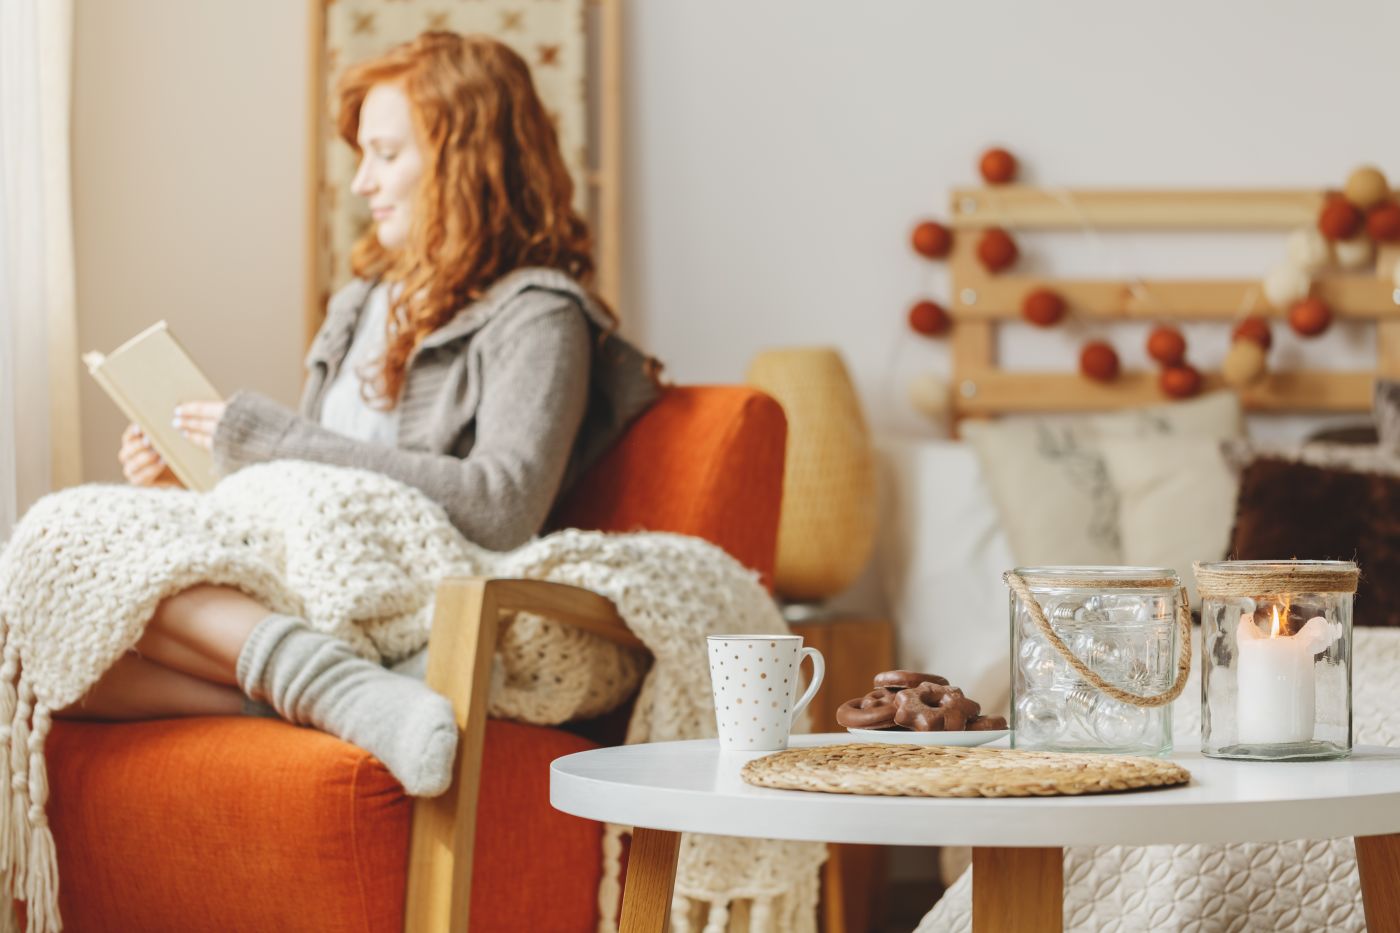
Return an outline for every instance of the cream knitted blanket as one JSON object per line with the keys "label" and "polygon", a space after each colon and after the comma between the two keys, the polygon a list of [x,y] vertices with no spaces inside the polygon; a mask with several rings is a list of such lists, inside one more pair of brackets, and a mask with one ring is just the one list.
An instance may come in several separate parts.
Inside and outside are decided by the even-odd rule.
{"label": "cream knitted blanket", "polygon": [[[238,586],[279,612],[298,615],[315,629],[342,637],[366,657],[392,664],[426,644],[436,582],[448,575],[531,577],[578,585],[606,595],[656,659],[643,682],[627,736],[630,743],[713,736],[715,729],[704,634],[785,631],[785,624],[758,579],[717,547],[678,535],[561,531],[509,553],[491,553],[463,539],[436,504],[416,490],[372,472],[283,460],[242,469],[207,493],[101,485],[81,486],[45,497],[18,524],[0,557],[0,888],[27,902],[29,933],[59,931],[57,858],[45,811],[48,795],[43,747],[53,712],[74,703],[137,641],[160,600],[200,581]],[[684,840],[676,883],[678,928],[701,916],[707,933],[726,931],[732,905],[740,905],[754,933],[815,930],[817,870],[826,853],[820,844],[700,837]],[[492,683],[490,715],[546,724],[602,713],[628,696],[641,677],[642,659],[609,643],[542,618],[521,618],[504,634]],[[604,838],[605,872],[600,891],[601,931],[616,930],[621,829],[610,827]]]}

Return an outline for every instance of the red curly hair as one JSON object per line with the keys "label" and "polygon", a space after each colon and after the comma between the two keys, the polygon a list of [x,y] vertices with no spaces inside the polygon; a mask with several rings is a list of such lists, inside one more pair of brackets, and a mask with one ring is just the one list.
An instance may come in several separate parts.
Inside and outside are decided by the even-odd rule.
{"label": "red curly hair", "polygon": [[522,267],[546,267],[563,271],[586,287],[594,272],[589,226],[573,207],[574,186],[561,155],[556,132],[536,92],[527,64],[509,47],[489,37],[430,31],[381,55],[348,68],[337,84],[339,135],[360,155],[358,135],[361,106],[373,85],[397,83],[408,98],[424,164],[407,241],[398,251],[383,248],[371,227],[354,246],[350,267],[357,276],[398,284],[390,309],[384,359],[371,384],[375,401],[394,408],[403,390],[407,361],[420,341],[478,298],[499,278]]}

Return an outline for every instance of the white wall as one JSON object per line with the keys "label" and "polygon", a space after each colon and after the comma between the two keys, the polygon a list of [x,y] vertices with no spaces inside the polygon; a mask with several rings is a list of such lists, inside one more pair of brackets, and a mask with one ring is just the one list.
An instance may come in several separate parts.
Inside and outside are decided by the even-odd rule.
{"label": "white wall", "polygon": [[[75,11],[73,169],[79,346],[108,351],[155,320],[166,318],[221,392],[250,387],[289,403],[296,399],[301,374],[304,261],[308,5],[290,0],[119,0],[78,0]],[[88,481],[121,479],[115,456],[125,419],[85,374],[82,389],[84,474]]]}
{"label": "white wall", "polygon": [[[1019,154],[1029,183],[1071,187],[1340,186],[1352,166],[1370,160],[1400,181],[1400,54],[1400,4],[1376,0],[1328,3],[1182,1],[1155,4],[1076,0],[1055,3],[799,0],[648,0],[628,4],[628,312],[680,382],[738,380],[755,350],[772,345],[833,344],[843,349],[877,426],[918,427],[903,387],[920,369],[948,372],[947,348],[909,334],[902,321],[908,304],[926,290],[947,299],[941,269],[915,256],[906,245],[909,228],[923,215],[945,216],[950,188],[978,183],[975,160],[984,147],[1000,142]],[[1282,237],[1145,237],[1093,239],[1083,235],[1025,238],[1021,246],[1061,274],[1260,274],[1282,255]],[[1274,364],[1366,368],[1375,357],[1367,339],[1340,331],[1300,349],[1286,341]],[[1012,336],[1003,347],[1009,366],[1073,369],[1082,331]],[[1208,365],[1223,356],[1227,335],[1218,326],[1190,333],[1193,359]],[[1114,332],[1126,365],[1141,360],[1142,329]]]}
{"label": "white wall", "polygon": [[[946,347],[909,335],[902,320],[908,302],[926,291],[946,298],[940,268],[911,254],[905,240],[915,219],[945,213],[949,188],[976,182],[975,157],[996,141],[1019,153],[1031,183],[1071,186],[1322,186],[1339,184],[1353,164],[1374,160],[1400,181],[1399,5],[1378,0],[1326,4],[1183,0],[1170,4],[1069,1],[1056,3],[809,0],[626,0],[627,331],[645,340],[679,382],[738,380],[753,353],[766,345],[835,344],[847,355],[875,425],[927,430],[903,400],[904,383],[920,370],[948,371]],[[81,347],[108,350],[154,318],[167,317],[224,391],[247,385],[291,403],[300,380],[308,4],[299,0],[78,0],[76,14],[74,175]],[[1278,257],[1282,238],[1092,238],[1070,235],[1023,240],[1026,251],[1059,273],[1255,275]],[[89,381],[83,387],[86,478],[114,478],[120,415]],[[1342,331],[1275,355],[1277,365],[1366,366],[1368,341]],[[1013,335],[1004,348],[1009,365],[1070,367],[1081,333]],[[1207,365],[1224,353],[1223,333],[1191,334],[1194,358]],[[1126,363],[1140,359],[1140,331],[1115,332]]]}

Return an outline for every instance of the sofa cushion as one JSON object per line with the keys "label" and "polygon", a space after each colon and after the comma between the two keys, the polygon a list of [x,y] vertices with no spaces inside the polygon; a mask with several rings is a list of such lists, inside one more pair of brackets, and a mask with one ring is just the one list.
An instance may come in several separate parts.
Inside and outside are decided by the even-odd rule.
{"label": "sofa cushion", "polygon": [[638,530],[672,532],[704,538],[770,580],[775,555],[786,440],[786,419],[780,404],[758,390],[734,386],[672,387],[637,421],[617,445],[579,481],[557,508],[549,528],[573,527],[622,532]]}
{"label": "sofa cushion", "polygon": [[[402,930],[411,802],[380,762],[364,751],[327,734],[270,719],[223,717],[124,723],[56,722],[46,748],[53,791],[48,811],[59,855],[61,913],[68,933],[155,933],[193,930],[387,933]],[[489,720],[483,759],[472,906],[475,929],[587,929],[595,925],[601,825],[553,811],[548,802],[548,764],[556,757],[596,746],[560,730]],[[548,847],[521,843],[548,838]]]}

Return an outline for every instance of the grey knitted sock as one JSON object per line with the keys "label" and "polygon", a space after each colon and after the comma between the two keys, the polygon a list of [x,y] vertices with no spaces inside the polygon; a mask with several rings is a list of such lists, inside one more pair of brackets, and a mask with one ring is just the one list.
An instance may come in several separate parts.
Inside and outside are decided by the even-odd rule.
{"label": "grey knitted sock", "polygon": [[246,694],[256,700],[265,700],[289,721],[318,728],[357,745],[379,758],[412,796],[434,796],[446,790],[451,782],[458,736],[451,702],[419,681],[391,672],[358,656],[344,641],[309,629],[300,619],[274,614],[259,623],[242,648],[237,666],[237,680]]}

